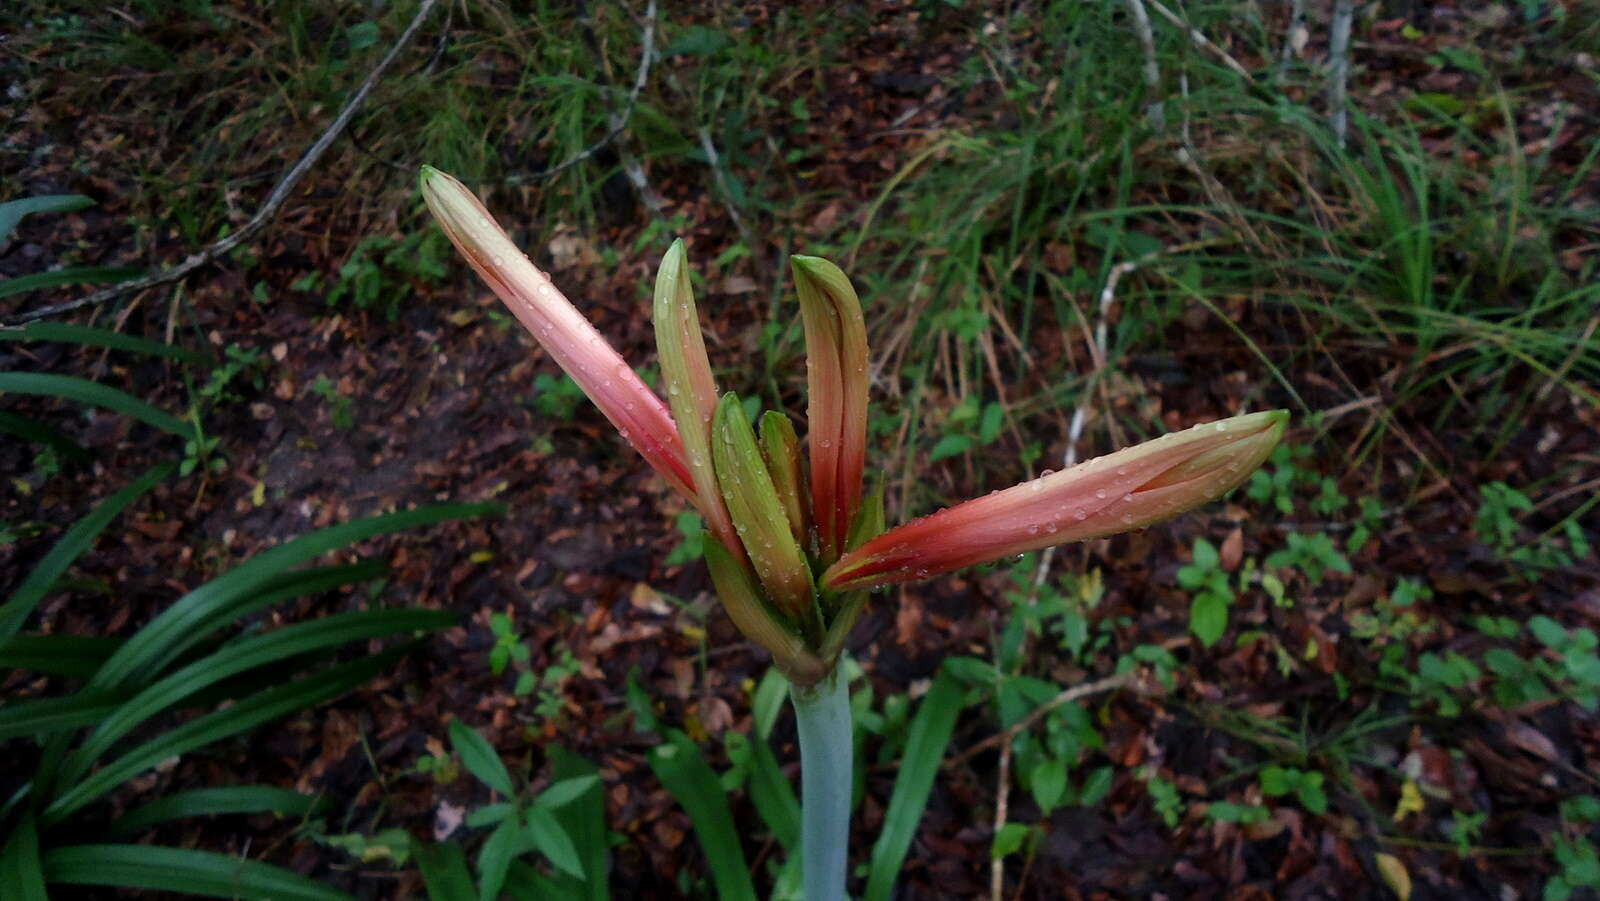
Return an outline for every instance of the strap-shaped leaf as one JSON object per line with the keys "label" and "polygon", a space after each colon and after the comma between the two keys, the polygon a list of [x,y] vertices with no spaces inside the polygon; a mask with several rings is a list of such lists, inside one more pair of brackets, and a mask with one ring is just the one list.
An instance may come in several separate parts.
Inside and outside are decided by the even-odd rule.
{"label": "strap-shaped leaf", "polygon": [[941,667],[932,685],[920,704],[908,731],[905,750],[882,829],[873,849],[864,901],[887,901],[919,823],[963,703],[964,693],[960,682],[947,667]]}
{"label": "strap-shaped leaf", "polygon": [[190,721],[143,744],[105,765],[77,784],[64,787],[44,811],[44,821],[49,824],[58,822],[127,780],[162,761],[244,731],[292,712],[311,707],[338,696],[378,674],[398,658],[400,651],[391,651],[337,666],[247,698],[237,703]]}
{"label": "strap-shaped leaf", "polygon": [[108,830],[108,836],[120,838],[135,836],[157,823],[190,817],[271,812],[282,817],[302,817],[329,805],[325,797],[305,795],[289,789],[269,786],[236,786],[232,787],[196,789],[165,796],[138,808],[115,821]]}
{"label": "strap-shaped leaf", "polygon": [[179,892],[186,894],[263,901],[351,901],[350,895],[279,867],[211,852],[145,845],[105,844],[60,847],[49,850],[43,857],[46,882]]}
{"label": "strap-shaped leaf", "polygon": [[455,617],[441,611],[415,610],[374,610],[337,614],[240,640],[172,672],[123,703],[96,728],[63,765],[59,780],[71,784],[85,774],[98,758],[135,727],[221,680],[266,664],[360,640],[398,633],[442,628],[453,623]]}
{"label": "strap-shaped leaf", "polygon": [[65,730],[71,730],[98,723],[118,707],[116,699],[82,693],[66,697],[33,699],[9,703],[0,708],[0,742],[27,736],[40,737]]}
{"label": "strap-shaped leaf", "polygon": [[34,608],[71,564],[92,545],[99,533],[130,503],[168,475],[176,464],[168,463],[156,466],[106,500],[72,526],[33,569],[18,589],[0,610],[0,638],[12,637],[19,631]]}
{"label": "strap-shaped leaf", "polygon": [[152,677],[187,648],[204,639],[209,629],[259,607],[260,594],[282,588],[285,572],[330,551],[340,549],[375,536],[453,519],[496,513],[502,509],[498,504],[433,506],[367,518],[317,531],[263,552],[184,596],[137,633],[97,674],[93,684],[98,688],[117,688]]}
{"label": "strap-shaped leaf", "polygon": [[715,773],[702,757],[699,748],[682,733],[674,730],[667,741],[654,749],[649,756],[650,765],[656,776],[689,815],[699,842],[706,856],[721,901],[754,901],[756,894],[725,794]]}
{"label": "strap-shaped leaf", "polygon": [[0,299],[36,290],[68,284],[100,284],[126,281],[144,273],[143,269],[128,267],[73,266],[0,280]]}
{"label": "strap-shaped leaf", "polygon": [[[51,341],[114,349],[168,358],[193,363],[204,363],[205,355],[167,343],[125,334],[103,328],[47,321],[36,321],[17,328],[0,329],[0,340],[27,341]],[[142,270],[130,270],[137,275]]]}
{"label": "strap-shaped leaf", "polygon": [[0,203],[0,241],[4,241],[16,227],[23,217],[37,213],[71,212],[94,206],[96,201],[82,194],[57,194],[29,197]]}
{"label": "strap-shaped leaf", "polygon": [[48,901],[37,830],[33,815],[26,812],[21,821],[13,830],[0,855],[0,886],[5,888],[7,901]]}
{"label": "strap-shaped leaf", "polygon": [[88,678],[122,645],[123,639],[106,637],[85,637],[61,635],[20,635],[0,639],[0,670],[17,669],[67,677]]}
{"label": "strap-shaped leaf", "polygon": [[158,429],[188,440],[195,437],[194,427],[164,411],[117,389],[78,377],[44,373],[0,372],[0,392],[9,392],[57,397],[106,408],[146,423]]}

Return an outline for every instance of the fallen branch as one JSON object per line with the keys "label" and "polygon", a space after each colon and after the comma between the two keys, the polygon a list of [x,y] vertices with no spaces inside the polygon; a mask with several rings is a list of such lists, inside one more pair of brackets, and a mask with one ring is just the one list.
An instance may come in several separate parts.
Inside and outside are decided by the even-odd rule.
{"label": "fallen branch", "polygon": [[323,133],[279,181],[255,215],[237,230],[188,257],[179,264],[71,301],[20,314],[8,324],[18,325],[104,303],[124,295],[179,281],[197,269],[211,263],[252,238],[270,222],[301,180],[345,129],[385,72],[410,42],[436,4],[437,0],[423,0],[414,17],[393,46],[374,68]]}

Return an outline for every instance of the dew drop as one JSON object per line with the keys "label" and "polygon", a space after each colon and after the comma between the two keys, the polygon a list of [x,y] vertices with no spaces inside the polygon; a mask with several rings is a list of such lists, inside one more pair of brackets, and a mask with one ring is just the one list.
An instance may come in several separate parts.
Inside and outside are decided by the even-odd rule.
{"label": "dew drop", "polygon": [[1103,489],[1097,489],[1095,493],[1097,498],[1102,499],[1106,498],[1107,492]]}
{"label": "dew drop", "polygon": [[1082,521],[1086,519],[1087,515],[1086,511],[1080,508],[1074,511],[1074,516],[1078,521]]}
{"label": "dew drop", "polygon": [[1124,502],[1131,502],[1133,499],[1133,495],[1130,493],[1123,495],[1122,500]]}
{"label": "dew drop", "polygon": [[1042,479],[1050,476],[1054,474],[1054,470],[1046,468],[1041,472],[1039,477]]}
{"label": "dew drop", "polygon": [[1131,525],[1134,521],[1132,516],[1128,514],[1124,514],[1121,518],[1122,522],[1126,525]]}

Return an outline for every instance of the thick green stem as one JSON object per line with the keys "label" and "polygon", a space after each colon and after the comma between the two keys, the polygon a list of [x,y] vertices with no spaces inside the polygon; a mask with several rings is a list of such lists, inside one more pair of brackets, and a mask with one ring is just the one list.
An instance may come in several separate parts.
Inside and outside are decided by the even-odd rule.
{"label": "thick green stem", "polygon": [[802,828],[800,848],[805,901],[845,901],[845,879],[848,847],[853,754],[852,726],[847,679],[838,665],[817,684],[807,688],[791,687],[791,698],[796,712],[801,761]]}

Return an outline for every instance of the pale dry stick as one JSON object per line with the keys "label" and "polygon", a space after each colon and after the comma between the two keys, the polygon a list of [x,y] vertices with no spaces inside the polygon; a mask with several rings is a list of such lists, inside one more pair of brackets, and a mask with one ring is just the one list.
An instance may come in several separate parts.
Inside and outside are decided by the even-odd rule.
{"label": "pale dry stick", "polygon": [[980,753],[1011,739],[1033,727],[1038,721],[1053,711],[1069,703],[1094,694],[1126,688],[1137,688],[1141,693],[1154,694],[1154,689],[1142,683],[1142,671],[1133,670],[1065,689],[1052,699],[1040,705],[1002,732],[985,738],[944,762],[942,766],[947,769],[961,764]]}
{"label": "pale dry stick", "polygon": [[734,193],[729,187],[722,162],[707,128],[702,126],[696,129],[701,148],[713,173],[713,178],[725,199],[725,205],[733,222],[752,258],[759,266],[763,255],[754,237],[737,208],[734,198]]}
{"label": "pale dry stick", "polygon": [[[641,65],[636,77],[626,116],[621,111],[608,107],[607,117],[612,138],[626,128],[639,92],[648,76],[649,66],[654,54],[654,28],[656,16],[656,0],[650,0],[646,10],[642,34]],[[653,189],[641,163],[625,142],[617,142],[616,149],[620,165],[629,182],[642,201],[658,217],[664,216],[665,204]],[[585,4],[580,6],[579,19],[592,52],[596,58],[597,70],[603,83],[609,83],[603,50],[595,33]]]}
{"label": "pale dry stick", "polygon": [[1149,97],[1146,108],[1146,115],[1154,129],[1161,132],[1165,127],[1165,117],[1160,82],[1160,72],[1151,21],[1144,6],[1144,0],[1123,0],[1132,18],[1135,34],[1140,44],[1144,59],[1143,73]]}
{"label": "pale dry stick", "polygon": [[[639,97],[647,81],[655,55],[654,42],[657,15],[656,0],[649,0],[641,27],[641,57],[634,81],[622,111],[608,110],[608,131],[597,141],[558,165],[531,175],[510,177],[504,181],[509,184],[548,179],[593,156],[615,140],[625,130],[631,119]],[[660,213],[660,200],[651,190],[640,166],[635,159],[631,164],[624,163],[628,178],[654,212]],[[585,18],[585,26],[591,38],[591,46],[597,46],[591,23]],[[601,81],[608,81],[602,59],[600,65]],[[625,150],[619,146],[619,159],[624,155]]]}
{"label": "pale dry stick", "polygon": [[[999,767],[997,799],[994,820],[994,835],[998,835],[1006,824],[1008,813],[1009,788],[1012,752],[1012,742],[1008,739],[1002,743]],[[1003,856],[991,855],[990,893],[992,901],[1003,901],[1004,874],[1005,864]]]}
{"label": "pale dry stick", "polygon": [[1183,30],[1194,45],[1215,55],[1224,63],[1224,65],[1251,85],[1255,86],[1255,80],[1248,70],[1217,44],[1213,42],[1200,30],[1190,25],[1181,17],[1174,13],[1156,0],[1146,0],[1154,10],[1166,20]]}
{"label": "pale dry stick", "polygon": [[1347,95],[1348,55],[1354,8],[1354,0],[1336,0],[1330,34],[1330,62],[1331,66],[1329,92],[1330,116],[1338,146],[1343,148],[1346,143],[1348,114],[1346,107]]}
{"label": "pale dry stick", "polygon": [[322,134],[279,181],[255,215],[237,230],[197,252],[176,265],[77,299],[20,314],[6,325],[14,326],[101,304],[127,294],[139,292],[181,280],[195,270],[216,260],[252,238],[269,223],[301,180],[345,129],[388,68],[410,42],[436,4],[437,0],[422,0],[417,12],[390,50],[368,74],[366,78]]}
{"label": "pale dry stick", "polygon": [[1305,0],[1290,0],[1290,17],[1279,59],[1274,72],[1273,79],[1274,84],[1280,84],[1286,75],[1291,60],[1304,48],[1309,34],[1306,24]]}

